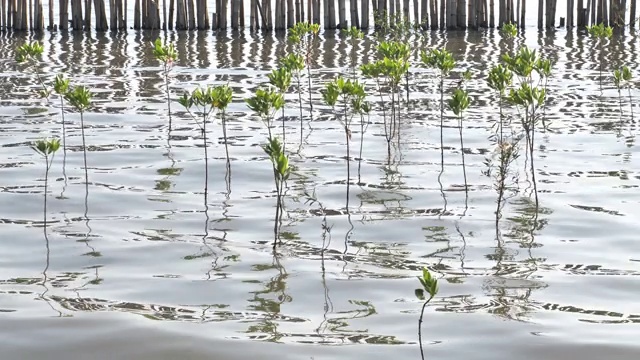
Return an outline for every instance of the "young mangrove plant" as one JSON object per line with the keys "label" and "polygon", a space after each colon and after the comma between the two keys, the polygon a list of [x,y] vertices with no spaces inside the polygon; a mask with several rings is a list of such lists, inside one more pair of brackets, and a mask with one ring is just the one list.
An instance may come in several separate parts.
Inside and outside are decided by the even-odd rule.
{"label": "young mangrove plant", "polygon": [[64,98],[66,94],[69,90],[69,80],[64,78],[63,74],[58,74],[54,80],[54,84],[53,88],[55,93],[60,97],[61,112],[62,124],[62,130],[63,152],[63,172],[65,168],[66,156],[66,126],[64,112]]}
{"label": "young mangrove plant", "polygon": [[274,223],[274,239],[273,248],[275,250],[279,237],[280,225],[284,207],[283,202],[285,181],[289,178],[290,172],[289,161],[278,138],[269,138],[267,144],[263,146],[263,149],[270,159],[273,166],[273,171],[277,197],[276,211]]}
{"label": "young mangrove plant", "polygon": [[[399,131],[400,123],[400,84],[404,75],[406,74],[409,68],[409,64],[408,60],[410,52],[409,47],[405,44],[398,42],[382,42],[378,47],[378,51],[383,58],[372,63],[365,64],[360,67],[363,75],[367,78],[375,79],[377,89],[382,107],[385,136],[387,143],[388,157],[390,162],[392,140],[397,137],[399,145],[400,137]],[[389,119],[386,115],[387,113],[383,89],[388,89],[391,102],[391,109]]]}
{"label": "young mangrove plant", "polygon": [[546,95],[545,90],[530,86],[527,82],[521,84],[519,88],[511,89],[508,99],[513,103],[520,106],[525,109],[522,121],[530,164],[530,170],[532,177],[536,208],[537,209],[539,204],[538,199],[534,160],[535,128],[538,121],[538,110],[544,103]]}
{"label": "young mangrove plant", "polygon": [[539,207],[533,155],[535,146],[535,130],[540,116],[538,111],[540,107],[544,105],[546,98],[546,90],[534,85],[532,74],[535,70],[540,76],[542,72],[551,73],[551,63],[537,57],[536,51],[524,46],[519,49],[518,53],[514,56],[507,54],[503,55],[502,59],[506,64],[509,70],[518,76],[520,83],[518,87],[511,89],[507,99],[512,103],[525,109],[521,122],[525,137],[527,153],[530,161],[530,170],[532,177],[535,199],[536,209]]}
{"label": "young mangrove plant", "polygon": [[313,61],[313,40],[317,38],[319,33],[320,28],[319,24],[312,24],[304,22],[300,22],[295,24],[293,28],[289,29],[289,33],[288,38],[294,45],[295,52],[304,59],[307,69],[308,89],[309,97],[310,115],[312,121],[313,119],[312,85],[311,74],[311,68]]}
{"label": "young mangrove plant", "polygon": [[45,98],[49,98],[50,93],[43,80],[39,68],[39,63],[43,53],[44,48],[38,41],[34,41],[23,44],[16,49],[16,62],[20,64],[26,64],[27,68],[35,73],[36,77],[42,88],[42,91],[39,93]]}
{"label": "young mangrove plant", "polygon": [[510,38],[514,38],[516,37],[518,32],[517,27],[515,24],[510,22],[511,23],[507,23],[503,24],[500,30],[500,34],[505,38],[509,39]]}
{"label": "young mangrove plant", "polygon": [[171,105],[169,85],[169,74],[177,58],[177,52],[175,49],[173,44],[164,45],[159,37],[154,43],[153,53],[156,59],[162,63],[163,68],[163,72],[165,83],[165,88],[167,101],[167,105],[169,117],[169,131],[173,130],[172,129],[172,122]]}
{"label": "young mangrove plant", "polygon": [[86,86],[76,86],[64,95],[69,104],[79,112],[80,116],[80,121],[82,142],[83,154],[85,177],[85,184],[87,195],[88,193],[88,178],[87,155],[87,151],[85,134],[84,115],[85,111],[91,106],[92,93]]}
{"label": "young mangrove plant", "polygon": [[227,127],[226,110],[228,106],[231,102],[233,97],[233,92],[231,88],[227,84],[213,87],[211,96],[212,106],[217,110],[221,120],[225,147],[226,159],[227,173],[229,177],[228,181],[230,181],[230,160],[228,144]]}
{"label": "young mangrove plant", "polygon": [[347,210],[349,201],[350,169],[350,155],[351,125],[354,115],[364,112],[369,107],[365,100],[366,95],[364,85],[355,80],[346,80],[340,76],[327,84],[325,89],[322,94],[326,104],[332,107],[336,119],[341,125],[345,133],[346,145],[347,177]]}
{"label": "young mangrove plant", "polygon": [[301,55],[295,54],[290,54],[284,58],[280,60],[280,65],[285,68],[291,73],[295,76],[297,83],[298,97],[299,101],[300,119],[300,146],[302,146],[303,141],[303,118],[302,95],[301,80],[302,74],[302,70],[304,70],[304,60]]}
{"label": "young mangrove plant", "polygon": [[[224,107],[231,100],[226,97],[230,95],[226,93],[226,90],[218,89],[208,86],[206,88],[196,87],[191,94],[185,93],[179,99],[179,103],[185,108],[201,131],[203,138],[203,142],[205,165],[205,182],[204,191],[206,203],[208,192],[208,149],[207,130],[206,126],[209,121],[209,118],[214,109],[221,107],[225,101]],[[202,121],[201,123],[192,111],[190,110],[194,105],[196,109],[196,113],[202,115]],[[224,96],[223,100],[220,96]]]}
{"label": "young mangrove plant", "polygon": [[633,108],[631,92],[631,86],[632,74],[628,66],[623,66],[622,68],[614,70],[613,77],[615,85],[618,91],[620,107],[620,111],[621,117],[623,112],[622,109],[622,95],[621,90],[626,87],[628,91],[629,102],[631,115],[631,119],[633,122]]}
{"label": "young mangrove plant", "polygon": [[[508,135],[505,131],[505,126],[510,127],[510,123],[506,122],[503,110],[506,91],[508,87],[512,85],[513,74],[509,69],[501,65],[497,65],[490,70],[487,82],[489,87],[498,93],[499,107],[499,119],[492,126],[494,133],[490,139],[497,145],[493,155],[484,162],[488,169],[483,172],[486,176],[493,178],[494,187],[498,194],[497,205],[495,215],[495,224],[497,232],[501,213],[505,199],[505,193],[508,187],[507,182],[510,176],[510,166],[514,162],[518,155],[518,140],[514,137],[506,138],[512,132],[510,131]],[[494,172],[494,167],[493,162],[497,157],[497,171]]]}
{"label": "young mangrove plant", "polygon": [[452,54],[445,49],[434,49],[428,52],[424,51],[421,52],[421,57],[422,63],[428,67],[438,69],[439,73],[440,106],[440,119],[441,161],[441,167],[443,170],[444,164],[444,139],[443,135],[444,121],[444,80],[455,66],[455,61]]}
{"label": "young mangrove plant", "polygon": [[489,87],[498,93],[499,107],[499,120],[494,124],[497,143],[501,143],[504,136],[504,131],[505,119],[503,110],[506,88],[512,84],[513,74],[510,70],[500,64],[490,70],[487,81]]}
{"label": "young mangrove plant", "polygon": [[[548,80],[551,75],[552,69],[552,63],[550,59],[539,58],[536,62],[535,67],[536,72],[540,75],[540,83],[542,83],[543,88],[546,94],[547,90]],[[543,131],[546,131],[547,126],[546,119],[546,100],[542,107],[542,123]]]}
{"label": "young mangrove plant", "polygon": [[[277,88],[284,101],[284,95],[287,91],[291,84],[292,74],[290,70],[286,67],[283,66],[273,70],[268,76],[271,85]],[[286,147],[286,138],[285,115],[285,109],[283,101],[282,111],[282,115],[281,119],[282,123],[282,142],[283,152]]]}
{"label": "young mangrove plant", "polygon": [[415,289],[415,294],[418,299],[424,302],[422,306],[420,316],[418,320],[418,334],[420,349],[422,360],[424,360],[424,354],[422,342],[422,330],[421,330],[423,321],[424,311],[428,303],[435,297],[438,292],[438,280],[434,277],[432,275],[428,269],[424,267],[422,272],[422,276],[418,278],[422,287]]}
{"label": "young mangrove plant", "polygon": [[279,110],[284,107],[284,98],[282,94],[273,90],[271,87],[267,89],[257,89],[254,96],[245,100],[248,107],[258,115],[265,126],[267,128],[269,141],[273,139],[271,130],[275,113]]}
{"label": "young mangrove plant", "polygon": [[468,197],[468,186],[466,172],[465,157],[464,153],[463,130],[463,111],[469,107],[470,103],[468,92],[459,87],[454,90],[454,92],[449,102],[449,106],[453,112],[458,118],[458,126],[460,138],[460,144],[465,188],[465,193]]}
{"label": "young mangrove plant", "polygon": [[351,42],[351,64],[350,66],[353,80],[357,79],[356,69],[357,71],[357,48],[358,40],[363,39],[364,33],[356,27],[352,26],[352,27],[347,29],[343,29],[342,32]]}
{"label": "young mangrove plant", "polygon": [[45,175],[44,198],[44,203],[43,207],[44,217],[44,223],[45,231],[46,233],[47,219],[47,203],[48,181],[49,172],[52,164],[55,153],[57,152],[60,146],[60,141],[57,139],[45,139],[36,141],[33,147],[35,151],[39,154],[44,157],[45,161]]}
{"label": "young mangrove plant", "polygon": [[599,49],[599,67],[600,78],[599,80],[600,88],[602,91],[602,85],[603,75],[602,77],[604,62],[604,46],[605,40],[610,39],[613,34],[613,29],[601,23],[600,24],[594,25],[587,27],[589,35],[597,40]]}

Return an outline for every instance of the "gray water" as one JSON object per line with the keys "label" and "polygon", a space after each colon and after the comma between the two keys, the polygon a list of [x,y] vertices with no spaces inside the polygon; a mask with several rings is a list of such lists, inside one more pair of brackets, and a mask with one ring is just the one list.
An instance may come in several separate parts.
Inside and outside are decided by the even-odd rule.
{"label": "gray water", "polygon": [[[46,35],[42,71],[48,79],[62,71],[76,84],[85,84],[94,91],[94,105],[84,116],[88,148],[89,190],[86,199],[79,117],[75,111],[66,111],[68,154],[57,153],[50,174],[46,229],[43,223],[44,160],[31,149],[32,142],[45,136],[62,136],[59,98],[39,99],[36,78],[13,61],[14,48],[26,40],[18,36],[0,38],[0,231],[0,345],[4,359],[240,359],[252,358],[305,359],[419,358],[417,323],[422,302],[413,296],[422,266],[428,266],[440,281],[440,293],[426,308],[422,334],[427,359],[636,359],[640,353],[640,307],[637,302],[640,268],[638,165],[637,127],[625,97],[621,114],[617,94],[608,73],[613,67],[638,64],[637,35],[618,35],[607,47],[603,91],[599,85],[598,52],[588,36],[563,32],[539,33],[529,28],[521,40],[555,62],[545,116],[550,129],[538,133],[535,158],[540,207],[536,212],[523,152],[514,167],[519,170],[518,192],[511,195],[496,232],[494,211],[497,194],[490,179],[482,174],[485,159],[495,150],[488,138],[498,114],[497,96],[485,85],[487,71],[512,44],[500,40],[496,31],[428,35],[411,43],[426,49],[444,44],[455,55],[460,70],[470,69],[474,77],[467,85],[473,104],[465,115],[464,134],[469,196],[465,203],[456,118],[448,110],[444,131],[445,166],[439,187],[440,143],[438,80],[434,71],[412,65],[409,103],[403,102],[400,146],[388,157],[379,104],[364,135],[364,152],[359,163],[360,127],[353,127],[349,206],[346,210],[345,134],[321,99],[320,84],[349,71],[351,46],[331,32],[318,39],[313,72],[314,121],[309,121],[305,87],[303,139],[301,143],[295,87],[287,96],[287,144],[294,169],[287,187],[281,246],[273,253],[273,219],[276,201],[270,162],[261,148],[268,132],[244,104],[289,47],[284,38],[266,35],[193,33],[171,34],[180,56],[170,76],[173,98],[200,85],[229,83],[235,94],[229,113],[231,181],[226,183],[224,144],[219,120],[209,126],[209,195],[204,204],[204,165],[201,132],[177,102],[172,103],[174,128],[168,141],[168,123],[163,80],[150,46],[158,33]],[[375,59],[375,45],[370,38],[357,46],[358,62]],[[326,223],[317,205],[306,200],[313,192],[327,210]],[[632,96],[637,120],[639,92],[634,82]],[[449,90],[460,75],[456,71],[445,84]]]}

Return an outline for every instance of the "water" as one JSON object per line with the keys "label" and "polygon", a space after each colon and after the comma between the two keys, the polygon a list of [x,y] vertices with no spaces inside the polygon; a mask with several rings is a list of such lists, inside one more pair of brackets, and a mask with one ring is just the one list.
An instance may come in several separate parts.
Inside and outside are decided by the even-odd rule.
{"label": "water", "polygon": [[[150,46],[157,34],[45,35],[44,74],[64,73],[95,91],[94,107],[85,114],[90,185],[86,200],[78,113],[67,112],[68,149],[62,173],[62,151],[57,154],[50,174],[46,238],[43,223],[44,162],[29,146],[38,138],[61,135],[59,100],[53,96],[49,104],[38,98],[34,74],[21,72],[12,60],[20,36],[1,38],[0,193],[0,305],[2,358],[243,359],[250,357],[293,359],[418,358],[417,321],[422,303],[413,296],[422,266],[429,266],[440,280],[440,293],[426,309],[423,332],[426,357],[433,359],[559,359],[564,357],[634,359],[639,355],[640,312],[636,299],[640,270],[637,205],[640,201],[635,121],[631,121],[626,98],[621,123],[617,92],[607,76],[601,93],[595,45],[583,34],[539,33],[529,28],[523,41],[557,63],[548,85],[550,97],[546,113],[551,129],[537,138],[536,157],[540,210],[535,218],[529,180],[524,170],[524,153],[514,166],[520,170],[519,193],[510,198],[496,237],[494,217],[496,195],[490,179],[482,174],[485,159],[492,152],[490,124],[498,115],[496,97],[484,82],[489,68],[510,45],[500,41],[497,32],[430,34],[421,46],[426,48],[446,43],[463,69],[471,69],[474,78],[467,84],[473,103],[465,118],[464,137],[470,192],[466,207],[456,121],[448,112],[444,132],[445,171],[441,179],[447,202],[445,209],[438,180],[440,157],[438,86],[434,71],[413,67],[408,113],[404,107],[400,146],[389,161],[379,112],[375,113],[364,138],[363,161],[351,160],[350,212],[345,212],[346,174],[344,133],[321,101],[318,84],[349,70],[351,47],[331,32],[318,40],[314,73],[314,122],[304,121],[303,145],[290,156],[295,169],[288,184],[282,246],[272,253],[275,194],[269,160],[260,147],[266,140],[266,130],[244,104],[288,48],[282,37],[201,33],[170,35],[180,55],[171,77],[174,97],[199,85],[229,83],[235,92],[229,111],[231,170],[230,189],[225,182],[225,158],[220,123],[210,125],[208,208],[204,203],[204,166],[201,134],[180,105],[174,102],[174,129],[167,143],[167,117],[163,80]],[[608,67],[638,63],[637,36],[628,33],[613,40],[604,60]],[[294,151],[300,146],[297,94],[287,94],[287,142]],[[374,59],[374,44],[367,40],[357,48],[358,59]],[[327,211],[326,224],[316,204],[308,204],[306,195],[314,192]],[[361,134],[358,125],[353,127],[352,154],[357,154]],[[634,82],[634,103],[639,94]]]}

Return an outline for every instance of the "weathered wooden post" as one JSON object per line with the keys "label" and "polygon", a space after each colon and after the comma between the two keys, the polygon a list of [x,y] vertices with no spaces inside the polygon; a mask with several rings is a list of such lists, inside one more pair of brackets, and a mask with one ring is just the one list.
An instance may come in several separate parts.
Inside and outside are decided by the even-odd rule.
{"label": "weathered wooden post", "polygon": [[[188,19],[189,23],[188,24],[188,28],[189,30],[193,30],[196,28],[195,11],[193,0],[187,0]],[[224,0],[225,4],[228,0]]]}
{"label": "weathered wooden post", "polygon": [[84,30],[87,31],[91,31],[91,18],[92,4],[92,0],[85,0],[85,7],[84,26]]}
{"label": "weathered wooden post", "polygon": [[[351,22],[350,26],[360,27],[359,21],[358,6],[357,1],[359,0],[350,0],[350,16]],[[404,0],[407,1],[409,0]]]}
{"label": "weathered wooden post", "polygon": [[631,0],[630,11],[630,26],[631,28],[635,28],[636,23],[637,5],[637,0]]}
{"label": "weathered wooden post", "polygon": [[338,12],[339,18],[339,22],[337,25],[338,28],[345,28],[346,18],[346,0],[338,0],[339,6]]}
{"label": "weathered wooden post", "polygon": [[286,22],[287,28],[291,28],[293,27],[295,23],[294,6],[294,1],[292,0],[287,0],[287,11]]}
{"label": "weathered wooden post", "polygon": [[[96,0],[95,7],[96,31],[104,31],[108,30],[109,26],[107,23],[105,5],[104,0]],[[110,9],[110,14],[111,26],[115,31],[115,14],[114,9]],[[109,2],[112,6],[113,1]]]}

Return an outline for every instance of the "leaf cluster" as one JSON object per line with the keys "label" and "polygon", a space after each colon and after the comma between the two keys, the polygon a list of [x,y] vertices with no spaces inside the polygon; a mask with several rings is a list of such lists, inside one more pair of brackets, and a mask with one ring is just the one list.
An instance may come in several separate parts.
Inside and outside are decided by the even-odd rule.
{"label": "leaf cluster", "polygon": [[429,270],[425,266],[422,271],[422,276],[418,278],[422,287],[415,290],[415,293],[418,299],[425,300],[425,291],[429,296],[428,300],[431,300],[438,292],[438,282],[436,278],[432,276]]}

